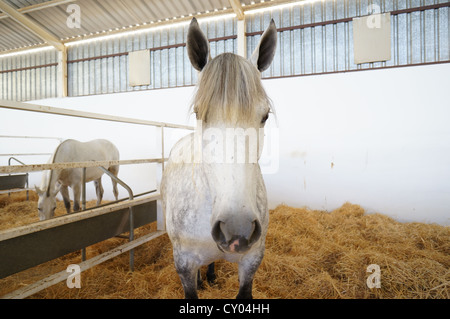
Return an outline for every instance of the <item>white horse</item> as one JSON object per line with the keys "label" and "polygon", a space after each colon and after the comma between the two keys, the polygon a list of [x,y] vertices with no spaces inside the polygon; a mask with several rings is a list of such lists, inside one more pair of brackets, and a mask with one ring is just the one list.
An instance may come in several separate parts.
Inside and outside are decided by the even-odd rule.
{"label": "white horse", "polygon": [[[80,210],[80,202],[82,178],[82,168],[74,168],[72,169],[57,169],[45,171],[42,177],[42,182],[40,187],[35,186],[37,192],[39,196],[38,205],[39,216],[40,220],[45,220],[53,217],[56,206],[56,194],[61,191],[67,213],[70,214],[70,200],[68,187],[71,187],[73,191],[74,203],[73,210],[75,212]],[[62,142],[56,149],[48,163],[80,162],[85,161],[98,161],[119,160],[119,151],[110,141],[102,139],[95,140],[84,143],[71,139]],[[86,182],[94,181],[96,189],[97,201],[98,206],[101,202],[104,192],[101,181],[101,178],[104,173],[100,168],[96,167],[86,168]],[[119,165],[105,167],[117,177]],[[112,180],[114,197],[118,199],[117,181]]]}
{"label": "white horse", "polygon": [[199,267],[209,264],[207,279],[214,279],[214,261],[220,259],[238,263],[240,288],[237,298],[252,298],[252,285],[254,276],[263,258],[269,218],[266,191],[258,161],[262,151],[263,128],[271,108],[271,103],[265,92],[261,82],[261,72],[269,67],[275,54],[277,33],[273,19],[262,37],[250,60],[231,53],[224,53],[212,59],[209,50],[209,43],[194,17],[189,27],[187,38],[187,51],[193,67],[200,72],[196,93],[192,105],[198,121],[197,130],[176,143],[171,152],[161,183],[162,202],[166,220],[166,228],[172,244],[175,266],[180,278],[186,298],[198,298],[197,288],[200,283]]}

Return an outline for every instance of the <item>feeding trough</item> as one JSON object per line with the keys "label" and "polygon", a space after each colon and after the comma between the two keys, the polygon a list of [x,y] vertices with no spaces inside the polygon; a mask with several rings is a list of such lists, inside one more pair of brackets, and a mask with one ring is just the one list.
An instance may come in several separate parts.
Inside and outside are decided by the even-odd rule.
{"label": "feeding trough", "polygon": [[1,175],[0,178],[0,191],[16,189],[23,189],[28,187],[28,174],[16,174],[12,175]]}
{"label": "feeding trough", "polygon": [[[28,188],[29,183],[28,180],[28,173],[24,173],[22,174],[18,174],[0,175],[0,193],[2,193],[2,191],[6,191],[10,194],[11,191],[16,190],[20,190],[27,189],[27,200],[29,199]],[[14,160],[23,165],[25,165],[26,164],[14,157],[10,157],[8,161],[8,166],[12,165],[11,164],[11,161]]]}

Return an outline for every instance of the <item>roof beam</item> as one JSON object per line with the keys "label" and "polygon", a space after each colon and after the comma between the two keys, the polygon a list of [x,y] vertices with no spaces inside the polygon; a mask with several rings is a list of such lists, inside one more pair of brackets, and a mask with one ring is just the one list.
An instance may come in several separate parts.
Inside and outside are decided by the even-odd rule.
{"label": "roof beam", "polygon": [[229,0],[229,2],[237,16],[238,20],[244,20],[245,18],[244,12],[240,2],[238,1],[240,0]]}
{"label": "roof beam", "polygon": [[[68,3],[74,2],[76,0],[52,0],[32,5],[17,9],[18,12],[23,13],[28,13],[41,10],[52,7],[62,5]],[[8,15],[4,14],[5,13],[0,13],[0,19],[8,18]]]}
{"label": "roof beam", "polygon": [[19,12],[13,7],[5,2],[0,0],[0,10],[26,28],[44,40],[44,41],[53,46],[59,51],[65,51],[65,46],[57,37],[50,33],[40,25],[30,19],[23,14]]}

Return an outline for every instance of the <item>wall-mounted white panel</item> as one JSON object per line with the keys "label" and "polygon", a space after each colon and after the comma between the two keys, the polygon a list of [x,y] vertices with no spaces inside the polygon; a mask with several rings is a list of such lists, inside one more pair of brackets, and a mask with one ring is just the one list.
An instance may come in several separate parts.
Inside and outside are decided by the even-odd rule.
{"label": "wall-mounted white panel", "polygon": [[359,64],[373,62],[379,62],[391,60],[391,21],[389,12],[384,14],[374,14],[367,16],[353,19],[353,39],[354,61],[355,64]]}
{"label": "wall-mounted white panel", "polygon": [[150,50],[140,50],[138,51],[133,51],[128,54],[129,60],[129,85],[132,86],[150,85]]}

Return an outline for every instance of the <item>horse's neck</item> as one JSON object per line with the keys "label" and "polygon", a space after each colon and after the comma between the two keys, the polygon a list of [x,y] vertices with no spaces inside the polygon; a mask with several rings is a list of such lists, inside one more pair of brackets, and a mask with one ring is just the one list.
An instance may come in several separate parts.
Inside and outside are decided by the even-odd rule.
{"label": "horse's neck", "polygon": [[54,189],[58,178],[58,174],[57,171],[51,170],[50,170],[46,172],[42,181],[41,189],[44,190],[45,190],[46,193],[50,194],[52,189]]}
{"label": "horse's neck", "polygon": [[[58,180],[59,175],[59,171],[57,170],[52,169],[47,172],[45,180],[45,185],[42,186],[44,186],[47,193],[48,194],[50,194],[50,190],[55,188],[56,181]],[[57,148],[48,162],[49,164],[53,164],[56,163],[56,157],[60,147],[63,143],[59,144]]]}

